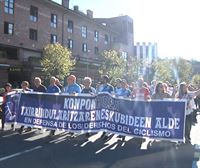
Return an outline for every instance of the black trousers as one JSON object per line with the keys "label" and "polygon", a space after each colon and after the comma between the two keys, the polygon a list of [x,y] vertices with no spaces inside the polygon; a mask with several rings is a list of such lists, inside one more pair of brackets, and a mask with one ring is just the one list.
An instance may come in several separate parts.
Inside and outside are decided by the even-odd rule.
{"label": "black trousers", "polygon": [[190,133],[192,126],[192,114],[188,114],[190,115],[186,115],[185,129],[185,138],[186,142],[190,142],[191,138],[190,137]]}
{"label": "black trousers", "polygon": [[6,105],[2,104],[1,109],[2,109],[1,116],[1,128],[4,129],[5,123],[5,106]]}

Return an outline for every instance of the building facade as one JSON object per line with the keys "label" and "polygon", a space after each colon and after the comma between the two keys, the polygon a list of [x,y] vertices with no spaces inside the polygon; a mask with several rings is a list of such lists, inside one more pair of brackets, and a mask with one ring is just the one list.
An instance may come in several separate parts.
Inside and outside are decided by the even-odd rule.
{"label": "building facade", "polygon": [[139,43],[141,42],[137,42],[134,46],[134,55],[135,55],[137,59],[142,59],[140,60],[146,59],[150,61],[150,62],[158,57],[157,47],[157,43],[145,42]]}
{"label": "building facade", "polygon": [[139,71],[138,74],[142,76],[148,76],[150,72],[149,71],[149,66],[152,62],[154,60],[158,58],[157,45],[157,43],[145,42],[137,42],[134,46],[134,55],[140,63]]}
{"label": "building facade", "polygon": [[23,79],[32,82],[33,77],[42,75],[41,70],[40,60],[42,56],[44,46],[50,43],[54,43],[58,42],[72,51],[72,56],[77,59],[77,64],[72,73],[76,75],[80,79],[86,76],[90,76],[93,78],[98,77],[98,68],[102,60],[100,54],[103,50],[116,49],[126,58],[133,55],[133,22],[131,18],[127,16],[121,16],[102,20],[100,19],[93,18],[93,11],[87,10],[86,14],[80,11],[78,6],[74,6],[74,9],[69,9],[69,0],[62,0],[62,5],[49,0],[5,0],[0,2],[0,28],[0,85],[10,81],[16,87]]}

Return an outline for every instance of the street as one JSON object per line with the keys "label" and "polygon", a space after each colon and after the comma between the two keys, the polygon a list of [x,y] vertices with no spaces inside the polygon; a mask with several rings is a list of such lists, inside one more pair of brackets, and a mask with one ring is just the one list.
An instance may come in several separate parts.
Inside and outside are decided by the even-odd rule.
{"label": "street", "polygon": [[[33,131],[19,135],[17,131],[10,130],[10,126],[6,126],[7,131],[0,131],[0,168],[36,168],[34,167],[41,168],[156,168],[154,167],[163,168],[188,168],[192,167],[192,163],[194,160],[194,152],[195,154],[194,144],[200,145],[200,116],[198,116],[198,124],[192,127],[191,136],[192,140],[191,144],[183,144],[177,145],[174,143],[165,141],[154,143],[152,146],[145,142],[139,147],[136,138],[126,137],[124,143],[115,135],[110,134],[110,139],[107,141],[103,141],[100,137],[102,133],[93,134],[87,141],[85,134],[75,134],[75,138],[71,138],[70,134],[65,132],[57,131],[54,137],[48,137],[49,131],[40,134],[35,128]],[[199,162],[197,162],[198,167],[200,168]]]}

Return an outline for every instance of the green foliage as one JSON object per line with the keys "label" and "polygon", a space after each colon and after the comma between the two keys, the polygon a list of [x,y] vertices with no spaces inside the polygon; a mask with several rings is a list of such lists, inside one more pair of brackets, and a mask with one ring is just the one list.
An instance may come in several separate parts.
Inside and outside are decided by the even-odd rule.
{"label": "green foliage", "polygon": [[158,59],[158,60],[153,62],[152,66],[154,70],[154,79],[161,81],[167,81],[172,82],[171,69],[170,67],[172,67],[171,62],[171,61],[167,59],[161,60],[163,59]]}
{"label": "green foliage", "polygon": [[117,51],[113,50],[108,50],[110,51],[104,51],[102,54],[103,60],[104,60],[101,65],[99,71],[100,74],[105,74],[109,75],[112,79],[121,78],[123,77],[125,70],[125,64],[126,62]]}
{"label": "green foliage", "polygon": [[198,74],[197,74],[193,76],[192,79],[192,84],[198,88],[200,88],[200,75]]}
{"label": "green foliage", "polygon": [[125,75],[126,73],[126,77],[125,77],[128,81],[132,82],[137,80],[140,75],[139,70],[139,68],[142,66],[143,62],[144,61],[138,60],[134,57],[129,57],[129,59],[127,63],[126,71]]}
{"label": "green foliage", "polygon": [[159,59],[152,64],[152,65],[154,72],[154,78],[158,80],[164,81],[168,81],[172,83],[179,83],[183,81],[187,82],[191,79],[192,69],[192,64],[188,61],[184,59],[180,58],[175,58],[177,59]]}
{"label": "green foliage", "polygon": [[129,56],[127,60],[124,59],[120,54],[120,53],[114,50],[110,50],[108,51],[104,51],[102,54],[103,60],[104,60],[101,65],[99,71],[100,74],[106,74],[110,76],[111,78],[111,83],[117,78],[123,78],[130,82],[136,81],[140,75],[139,73],[139,69],[140,67],[143,63],[143,61],[139,60],[138,61],[135,57]]}
{"label": "green foliage", "polygon": [[175,83],[184,82],[182,81],[189,82],[191,80],[192,70],[192,66],[191,62],[188,61],[182,58],[177,58],[172,60],[172,67],[173,71],[172,73],[172,77]]}
{"label": "green foliage", "polygon": [[75,63],[75,60],[72,60],[71,57],[71,53],[68,49],[64,47],[60,44],[56,43],[57,44],[48,44],[44,49],[44,55],[42,61],[41,59],[41,64],[43,68],[42,70],[45,74],[45,78],[49,79],[51,76],[55,76],[59,78],[60,79],[64,79],[65,76],[69,74],[70,70],[74,67]]}

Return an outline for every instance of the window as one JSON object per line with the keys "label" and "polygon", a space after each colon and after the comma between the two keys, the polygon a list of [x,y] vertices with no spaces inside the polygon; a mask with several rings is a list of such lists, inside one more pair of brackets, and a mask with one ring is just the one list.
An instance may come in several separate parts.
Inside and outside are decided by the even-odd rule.
{"label": "window", "polygon": [[13,23],[5,22],[4,23],[4,34],[6,34],[13,35],[14,31],[14,24]]}
{"label": "window", "polygon": [[34,22],[37,22],[38,18],[38,8],[33,6],[30,6],[30,20]]}
{"label": "window", "polygon": [[83,52],[87,52],[87,45],[88,44],[84,43],[82,45],[82,50]]}
{"label": "window", "polygon": [[30,29],[29,32],[29,37],[32,41],[33,40],[37,41],[37,30],[33,29]]}
{"label": "window", "polygon": [[95,30],[94,33],[94,40],[97,41],[99,40],[99,32]]}
{"label": "window", "polygon": [[133,23],[132,22],[128,22],[128,31],[129,33],[133,33]]}
{"label": "window", "polygon": [[149,57],[150,55],[149,51],[150,53],[149,46],[145,46],[146,52],[145,50],[146,54],[146,57]]}
{"label": "window", "polygon": [[52,44],[57,42],[57,35],[51,34],[51,42]]}
{"label": "window", "polygon": [[124,60],[127,61],[128,61],[128,53],[124,51],[123,50],[121,54],[123,55],[121,55]]}
{"label": "window", "polygon": [[4,9],[5,13],[12,14],[14,13],[14,0],[5,0],[4,5]]}
{"label": "window", "polygon": [[140,59],[143,59],[143,48],[144,47],[140,46],[140,55],[139,53]]}
{"label": "window", "polygon": [[53,14],[51,14],[51,27],[52,27],[56,28],[57,26],[57,15]]}
{"label": "window", "polygon": [[134,46],[134,56],[137,56],[137,46]]}
{"label": "window", "polygon": [[104,44],[106,44],[107,46],[108,42],[108,36],[107,33],[104,37]]}
{"label": "window", "polygon": [[81,30],[82,32],[82,37],[87,38],[87,27],[86,26],[82,26]]}
{"label": "window", "polygon": [[4,57],[3,58],[11,59],[15,60],[18,59],[19,54],[18,53],[18,49],[16,48],[8,47],[4,46],[6,47],[2,47],[0,51],[0,58]]}
{"label": "window", "polygon": [[69,20],[68,21],[68,25],[67,30],[69,33],[73,33],[73,21]]}
{"label": "window", "polygon": [[67,45],[68,49],[73,49],[73,40],[72,39],[68,39],[68,41]]}
{"label": "window", "polygon": [[96,55],[99,54],[99,49],[100,48],[96,47],[94,48],[94,52]]}

